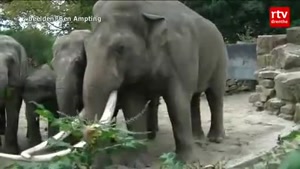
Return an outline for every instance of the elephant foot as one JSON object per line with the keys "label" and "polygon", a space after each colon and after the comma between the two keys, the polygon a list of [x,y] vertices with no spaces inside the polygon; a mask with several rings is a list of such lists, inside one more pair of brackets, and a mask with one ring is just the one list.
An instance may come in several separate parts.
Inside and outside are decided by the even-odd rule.
{"label": "elephant foot", "polygon": [[144,168],[151,167],[151,161],[152,161],[149,154],[147,150],[128,150],[128,152],[127,152],[123,155],[122,156],[120,160],[120,165],[122,165],[131,168],[135,168],[139,169]]}
{"label": "elephant foot", "polygon": [[197,144],[195,145],[202,146],[206,144],[206,140],[204,135],[202,136],[194,136],[194,142]]}
{"label": "elephant foot", "polygon": [[220,130],[210,130],[207,137],[208,137],[209,141],[212,142],[217,143],[221,143],[225,137],[225,133],[224,129]]}
{"label": "elephant foot", "polygon": [[3,152],[9,154],[19,154],[20,153],[20,149],[18,145],[13,145],[15,146],[9,145],[9,146],[4,144]]}
{"label": "elephant foot", "polygon": [[195,149],[195,147],[187,150],[178,151],[176,154],[177,154],[177,159],[182,162],[186,164],[191,164],[198,161],[198,159]]}
{"label": "elephant foot", "polygon": [[200,131],[195,132],[197,131],[195,131],[193,132],[193,136],[195,140],[205,140],[205,136],[203,131],[202,130]]}

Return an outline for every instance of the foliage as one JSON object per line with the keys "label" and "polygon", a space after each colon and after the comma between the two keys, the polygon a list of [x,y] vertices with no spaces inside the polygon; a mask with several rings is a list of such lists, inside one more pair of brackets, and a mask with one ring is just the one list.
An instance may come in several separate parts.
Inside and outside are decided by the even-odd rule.
{"label": "foliage", "polygon": [[[71,132],[72,135],[79,140],[82,138],[87,144],[82,148],[74,148],[71,144],[58,140],[48,139],[48,146],[53,150],[70,148],[72,150],[70,154],[62,157],[55,157],[52,161],[44,162],[17,162],[5,168],[6,169],[29,169],[33,168],[38,169],[55,169],[78,168],[84,168],[89,169],[93,162],[95,156],[100,153],[111,155],[117,154],[118,152],[130,149],[136,149],[145,146],[145,140],[137,140],[131,135],[138,134],[120,129],[119,129],[111,125],[100,125],[92,124],[77,117],[69,117],[69,116],[57,118],[42,105],[32,102],[37,108],[36,113],[39,114],[42,119],[50,122],[52,126],[58,126],[62,132],[63,131]],[[215,165],[203,166],[199,163],[191,165],[187,165],[176,160],[175,153],[164,153],[160,158],[162,162],[161,169],[177,169],[190,168],[209,169],[213,167],[216,169],[223,169],[222,165],[219,163]],[[111,165],[111,161],[106,161],[107,165]],[[146,110],[145,108],[142,113]]]}
{"label": "foliage", "polygon": [[[88,29],[90,26],[89,22],[73,20],[75,16],[90,16],[91,11],[92,5],[88,6],[79,2],[73,2],[53,0],[52,1],[46,0],[35,1],[31,0],[18,1],[14,0],[9,3],[5,3],[3,9],[4,15],[12,22],[12,26],[20,28],[22,27],[21,20],[24,24],[23,27],[28,28],[38,28],[44,31],[54,33],[53,30],[55,30],[55,34],[59,35],[63,34],[67,34],[76,29]],[[39,18],[43,18],[43,19],[37,20],[33,20],[30,18]]]}
{"label": "foliage", "polygon": [[300,167],[300,160],[299,162],[300,156],[300,131],[298,130],[294,130],[296,131],[293,131],[288,135],[284,137],[279,137],[278,144],[278,146],[276,147],[271,151],[262,157],[260,161],[252,166],[250,166],[244,169],[274,169],[272,168],[281,169],[299,169]]}
{"label": "foliage", "polygon": [[26,29],[18,31],[13,30],[9,30],[0,32],[0,34],[4,34],[8,35],[12,37],[16,40],[25,48],[28,58],[33,60],[37,66],[42,64],[47,63],[52,59],[52,45],[54,42],[54,37],[43,32],[37,29]]}
{"label": "foliage", "polygon": [[292,26],[296,26],[299,25],[299,16],[297,12],[300,11],[300,1],[289,0],[279,1],[281,0],[275,1],[247,0],[248,1],[226,0],[197,0],[193,1],[185,0],[181,0],[188,6],[200,14],[214,22],[220,30],[228,42],[235,42],[239,39],[239,35],[245,35],[247,31],[251,30],[250,37],[256,37],[263,34],[276,34],[285,33],[285,29],[277,29],[269,27],[269,8],[272,6],[289,6],[291,9],[291,16]]}
{"label": "foliage", "polygon": [[[83,137],[88,144],[82,148],[75,148],[71,146],[71,144],[57,140],[51,139],[48,144],[52,149],[60,149],[71,148],[72,152],[66,156],[61,157],[57,157],[53,160],[48,162],[19,163],[17,163],[7,167],[7,169],[32,169],[30,168],[45,169],[52,168],[59,169],[63,169],[72,167],[79,168],[84,167],[88,168],[92,165],[93,157],[100,153],[106,153],[111,155],[123,149],[134,149],[144,145],[145,144],[143,140],[135,140],[133,136],[128,135],[133,133],[116,128],[110,125],[103,125],[99,126],[91,124],[86,121],[81,120],[77,117],[71,117],[55,118],[51,112],[45,109],[43,105],[41,105],[34,103],[37,107],[36,113],[40,115],[44,119],[50,122],[54,126],[59,126],[61,131],[67,131],[72,133],[72,135],[79,139]],[[115,144],[109,144],[113,139]]]}
{"label": "foliage", "polygon": [[[291,18],[292,26],[300,26],[300,20],[297,11],[300,11],[300,1],[291,0],[277,1],[272,1],[250,0],[245,1],[229,0],[196,0],[192,1],[188,0],[180,0],[185,4],[198,13],[211,20],[220,30],[224,36],[226,41],[235,43],[236,41],[241,40],[241,36],[245,36],[256,37],[263,34],[276,34],[285,33],[285,29],[271,28],[269,26],[269,7],[274,6],[289,6],[291,9]],[[64,18],[78,16],[92,16],[92,10],[93,4],[98,0],[77,0],[55,1],[42,0],[38,1],[30,0],[19,1],[15,0],[9,0],[4,6],[4,11],[6,19],[13,21],[12,28],[15,29],[20,28],[20,22],[15,18],[27,18],[30,16],[61,16]],[[53,23],[41,21],[43,22],[36,22],[42,25],[44,30],[51,31],[55,27],[59,34],[64,34],[69,32],[74,29],[90,28],[89,22],[77,22],[73,20],[62,21],[61,25],[53,25]],[[24,27],[37,27],[35,23],[32,23]]]}

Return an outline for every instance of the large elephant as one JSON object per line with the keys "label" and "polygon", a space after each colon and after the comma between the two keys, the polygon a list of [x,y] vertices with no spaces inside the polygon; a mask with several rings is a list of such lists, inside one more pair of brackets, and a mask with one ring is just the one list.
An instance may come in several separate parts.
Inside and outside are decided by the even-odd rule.
{"label": "large elephant", "polygon": [[[83,101],[86,109],[81,112],[81,117],[90,120],[104,116],[106,102],[110,100],[110,93],[117,90],[122,92],[120,97],[125,118],[129,119],[141,111],[147,100],[146,96],[150,94],[163,96],[166,103],[173,130],[176,148],[177,159],[187,162],[196,160],[193,135],[199,137],[203,137],[203,131],[201,125],[199,102],[200,93],[205,91],[211,112],[211,127],[207,137],[212,141],[219,142],[224,138],[225,134],[223,123],[223,98],[227,69],[228,56],[222,34],[214,24],[190,9],[179,1],[98,1],[93,8],[93,17],[101,17],[101,22],[92,22],[92,35],[86,39],[85,44],[87,59],[87,65],[84,77],[83,94]],[[143,149],[126,156],[124,161],[127,165],[142,168],[149,165],[145,157],[147,150]],[[138,132],[146,131],[145,115],[128,125],[129,129]]]}
{"label": "large elephant", "polygon": [[[78,114],[75,112],[81,111],[83,107],[82,98],[82,93],[83,79],[84,73],[86,66],[86,56],[83,42],[85,38],[89,36],[91,32],[88,30],[73,30],[70,34],[57,38],[53,46],[53,55],[52,65],[57,76],[56,83],[56,90],[58,103],[60,111],[68,115],[74,116]],[[148,119],[148,131],[151,131],[147,137],[151,139],[154,139],[156,135],[156,131],[158,130],[157,114],[159,101],[159,97],[152,99],[147,112],[150,115]],[[118,114],[118,107],[114,114],[114,118]]]}
{"label": "large elephant", "polygon": [[[0,135],[5,133],[4,150],[6,152],[15,154],[19,152],[18,140],[17,137],[19,116],[19,112],[21,107],[22,101],[22,94],[24,79],[26,78],[27,68],[27,58],[25,50],[23,46],[10,36],[4,35],[0,35],[0,98]],[[6,118],[4,117],[6,113]]]}
{"label": "large elephant", "polygon": [[[49,65],[45,64],[36,69],[28,75],[25,81],[24,85],[23,98],[26,105],[26,116],[28,127],[28,134],[29,142],[30,146],[34,146],[42,141],[40,130],[39,115],[35,111],[37,108],[34,102],[42,105],[48,110],[53,113],[54,117],[59,117],[57,112],[58,108],[56,97],[55,86],[55,75],[53,71]],[[50,137],[57,133],[60,130],[56,127],[50,126],[50,123],[48,123],[48,137]]]}

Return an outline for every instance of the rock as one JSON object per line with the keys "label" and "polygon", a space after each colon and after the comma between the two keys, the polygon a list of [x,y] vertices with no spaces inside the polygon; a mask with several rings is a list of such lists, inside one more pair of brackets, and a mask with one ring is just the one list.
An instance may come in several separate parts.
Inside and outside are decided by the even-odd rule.
{"label": "rock", "polygon": [[288,114],[282,114],[282,113],[277,116],[280,117],[286,120],[292,121],[293,120],[293,116]]}
{"label": "rock", "polygon": [[265,88],[262,93],[266,98],[267,96],[267,100],[268,99],[275,97],[276,93],[275,89],[269,89]]}
{"label": "rock", "polygon": [[287,102],[287,103],[280,108],[280,114],[284,114],[291,115],[293,116],[295,111],[295,104]]}
{"label": "rock", "polygon": [[269,79],[263,79],[259,81],[259,84],[266,88],[273,88],[274,86],[274,81]]}
{"label": "rock", "polygon": [[277,97],[283,100],[293,102],[300,102],[300,72],[289,72],[287,73],[282,73],[276,76],[274,80],[275,82],[276,97]]}
{"label": "rock", "polygon": [[270,97],[268,96],[271,94],[265,93],[252,93],[249,97],[249,103],[253,103],[254,104],[256,102],[263,102],[263,103],[267,101]]}
{"label": "rock", "polygon": [[272,98],[268,100],[265,105],[266,110],[268,110],[272,112],[276,111],[276,112],[280,110],[280,108],[286,104],[285,102],[280,99],[276,98]]}
{"label": "rock", "polygon": [[258,68],[263,68],[271,65],[271,58],[272,56],[269,52],[268,54],[258,55],[257,56],[257,64]]}
{"label": "rock", "polygon": [[237,81],[236,83],[236,80],[232,79],[228,79],[226,82],[226,85],[230,86],[235,85],[236,85]]}
{"label": "rock", "polygon": [[295,27],[287,28],[286,33],[287,31],[287,41],[288,43],[292,43],[300,45],[300,27],[298,26],[299,27]]}
{"label": "rock", "polygon": [[256,85],[255,90],[257,93],[262,93],[264,89],[265,88],[261,85]]}
{"label": "rock", "polygon": [[295,108],[294,121],[295,122],[297,123],[300,122],[300,103],[296,103]]}
{"label": "rock", "polygon": [[258,93],[252,93],[251,95],[250,93],[249,99],[249,103],[256,103],[254,102],[260,101],[260,94]]}
{"label": "rock", "polygon": [[267,71],[275,71],[276,69],[270,66],[269,66],[262,68],[255,71],[254,74],[255,78],[258,79],[258,75],[260,72]]}
{"label": "rock", "polygon": [[267,94],[263,93],[259,93],[260,98],[259,101],[265,103],[269,98]]}
{"label": "rock", "polygon": [[257,109],[257,111],[262,111],[264,108],[264,104],[262,102],[258,101],[254,103],[254,105]]}
{"label": "rock", "polygon": [[272,54],[271,61],[271,65],[279,69],[290,69],[300,67],[300,45],[299,45],[288,43],[289,44],[282,45],[275,48],[271,51],[271,56]]}
{"label": "rock", "polygon": [[269,98],[275,97],[276,93],[274,88],[267,88],[261,85],[257,85],[256,88],[256,92],[260,94],[260,101],[261,101],[265,102],[266,100],[267,99],[271,99]]}
{"label": "rock", "polygon": [[259,35],[257,39],[257,45],[256,52],[257,50],[257,55],[261,55],[268,54],[271,50],[277,46],[282,45],[286,43],[287,43],[287,38],[285,34],[280,34],[282,35]]}
{"label": "rock", "polygon": [[275,77],[276,76],[281,73],[279,70],[262,70],[264,71],[259,71],[257,74],[257,76],[259,80],[262,79],[269,79],[273,80]]}

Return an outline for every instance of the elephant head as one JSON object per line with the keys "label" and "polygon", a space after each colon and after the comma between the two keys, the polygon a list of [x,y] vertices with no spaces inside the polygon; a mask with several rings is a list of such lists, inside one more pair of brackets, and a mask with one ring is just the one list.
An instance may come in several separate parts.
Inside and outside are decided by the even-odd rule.
{"label": "elephant head", "polygon": [[81,110],[83,106],[82,101],[82,87],[84,71],[86,66],[86,59],[83,41],[91,32],[88,30],[74,30],[69,34],[58,38],[55,42],[53,46],[53,52],[54,56],[52,62],[53,67],[55,72],[57,76],[56,83],[56,91],[59,108],[60,111],[68,115],[76,116],[76,112]]}
{"label": "elephant head", "polygon": [[82,112],[82,117],[94,121],[96,114],[99,120],[103,116],[107,116],[104,113],[106,103],[112,101],[109,98],[110,94],[124,86],[145,81],[147,79],[155,78],[154,74],[160,74],[160,76],[165,76],[163,71],[161,71],[163,57],[159,57],[168,51],[162,50],[166,42],[166,23],[164,17],[154,14],[141,11],[138,6],[143,4],[138,1],[131,2],[129,1],[113,1],[105,2],[98,1],[94,6],[93,11],[94,17],[102,17],[101,22],[96,22],[92,23],[92,34],[85,41],[85,45],[87,60],[87,64],[84,77],[83,96],[85,111]]}
{"label": "elephant head", "polygon": [[25,49],[15,40],[11,37],[6,35],[0,35],[0,102],[3,102],[8,93],[9,94],[8,90],[8,86],[21,87],[23,79],[25,79],[27,72],[27,61]]}

